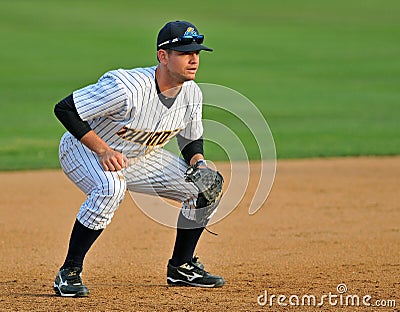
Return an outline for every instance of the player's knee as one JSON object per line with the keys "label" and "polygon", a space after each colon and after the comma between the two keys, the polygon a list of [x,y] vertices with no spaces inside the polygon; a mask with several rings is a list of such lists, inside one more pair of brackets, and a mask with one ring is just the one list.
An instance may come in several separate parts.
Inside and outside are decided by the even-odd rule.
{"label": "player's knee", "polygon": [[218,200],[210,204],[200,193],[197,198],[191,198],[188,200],[184,201],[182,207],[181,212],[184,217],[192,221],[194,221],[201,225],[205,226],[211,218],[216,212],[220,201]]}
{"label": "player's knee", "polygon": [[102,180],[98,183],[93,191],[93,192],[98,194],[100,196],[109,198],[111,200],[113,199],[117,201],[122,199],[124,198],[127,186],[126,182],[123,176],[115,175],[108,175],[107,174],[106,179]]}
{"label": "player's knee", "polygon": [[109,183],[106,185],[102,185],[101,188],[101,193],[105,196],[112,198],[115,198],[116,200],[121,199],[121,200],[124,198],[127,186],[125,180],[120,180],[118,181],[113,181],[113,183]]}
{"label": "player's knee", "polygon": [[110,185],[106,187],[103,187],[102,191],[99,197],[100,197],[101,203],[98,203],[99,206],[103,206],[106,207],[100,211],[103,211],[106,215],[108,212],[114,212],[118,208],[125,196],[126,192],[126,185],[122,183],[115,183],[117,184]]}

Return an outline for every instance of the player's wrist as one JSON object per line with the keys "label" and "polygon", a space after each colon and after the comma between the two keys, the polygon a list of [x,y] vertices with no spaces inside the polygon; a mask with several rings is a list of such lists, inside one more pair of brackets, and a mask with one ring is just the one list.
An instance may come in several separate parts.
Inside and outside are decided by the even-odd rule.
{"label": "player's wrist", "polygon": [[99,156],[104,155],[110,152],[112,149],[108,147],[100,147],[94,150],[94,152]]}
{"label": "player's wrist", "polygon": [[206,160],[202,159],[198,159],[195,164],[197,167],[202,166],[206,167],[207,165]]}
{"label": "player's wrist", "polygon": [[194,165],[198,162],[196,161],[203,160],[204,162],[204,156],[202,154],[198,153],[194,155],[190,158],[190,163],[188,164],[192,165]]}

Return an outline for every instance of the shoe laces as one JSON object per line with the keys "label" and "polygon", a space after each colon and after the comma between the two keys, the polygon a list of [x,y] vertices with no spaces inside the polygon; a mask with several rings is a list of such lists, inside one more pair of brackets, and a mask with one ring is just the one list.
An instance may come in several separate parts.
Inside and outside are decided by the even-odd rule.
{"label": "shoe laces", "polygon": [[192,264],[195,265],[195,266],[203,271],[204,271],[204,264],[201,262],[200,262],[198,257],[196,256],[195,255],[192,259]]}
{"label": "shoe laces", "polygon": [[82,283],[82,280],[80,275],[81,271],[80,268],[69,268],[68,270],[67,268],[66,280],[70,283],[74,284],[78,283]]}

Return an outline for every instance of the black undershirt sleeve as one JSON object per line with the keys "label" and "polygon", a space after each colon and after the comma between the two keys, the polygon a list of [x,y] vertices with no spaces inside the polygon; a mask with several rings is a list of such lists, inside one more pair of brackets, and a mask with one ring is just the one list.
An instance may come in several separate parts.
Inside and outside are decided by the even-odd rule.
{"label": "black undershirt sleeve", "polygon": [[56,116],[59,120],[70,133],[79,140],[87,133],[92,130],[87,121],[83,121],[80,117],[75,106],[72,93],[57,104],[55,105],[54,112]]}
{"label": "black undershirt sleeve", "polygon": [[178,134],[177,137],[178,145],[180,149],[182,155],[186,162],[189,164],[192,157],[196,154],[200,153],[200,154],[204,155],[203,139],[202,137],[196,140],[192,141],[185,138]]}

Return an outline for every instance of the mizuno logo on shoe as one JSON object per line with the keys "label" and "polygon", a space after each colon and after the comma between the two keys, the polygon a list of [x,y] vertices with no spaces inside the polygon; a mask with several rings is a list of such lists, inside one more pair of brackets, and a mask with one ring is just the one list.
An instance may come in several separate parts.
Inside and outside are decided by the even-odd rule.
{"label": "mizuno logo on shoe", "polygon": [[204,276],[202,275],[201,275],[195,272],[192,272],[192,274],[188,274],[183,272],[178,269],[176,270],[182,275],[186,277],[189,282],[190,280],[190,282],[197,278],[202,277]]}
{"label": "mizuno logo on shoe", "polygon": [[184,263],[184,264],[180,266],[182,268],[188,270],[193,270],[191,269],[195,268],[187,263]]}

